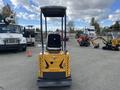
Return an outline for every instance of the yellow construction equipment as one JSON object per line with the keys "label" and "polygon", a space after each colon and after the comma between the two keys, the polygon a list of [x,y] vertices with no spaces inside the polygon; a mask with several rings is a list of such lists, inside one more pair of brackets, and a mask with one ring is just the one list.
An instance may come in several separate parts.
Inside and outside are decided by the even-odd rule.
{"label": "yellow construction equipment", "polygon": [[[40,17],[41,23],[41,37],[42,47],[42,51],[39,55],[39,60],[38,67],[39,65],[38,77],[37,84],[38,82],[38,87],[42,87],[59,86],[70,86],[72,81],[71,77],[70,66],[70,55],[68,51],[66,49],[66,40],[63,41],[63,30],[64,32],[64,36],[66,39],[66,7],[58,6],[44,6],[46,7],[41,7],[41,19]],[[47,33],[46,32],[47,38],[46,50],[44,50],[43,34],[42,20],[43,18],[42,19],[43,14],[45,18],[45,29],[47,32],[47,17],[57,17],[61,18],[62,23],[61,24],[62,28],[61,26],[62,33],[61,35],[57,33],[52,33],[47,35]]]}
{"label": "yellow construction equipment", "polygon": [[94,39],[90,40],[94,47],[94,48],[98,48],[99,47],[99,43],[96,43],[97,40],[101,40],[104,42],[102,43],[106,45],[102,47],[103,49],[108,50],[112,50],[119,51],[120,43],[120,35],[117,31],[117,33],[113,32],[109,32],[107,36],[107,39],[106,39],[102,37],[98,37]]}

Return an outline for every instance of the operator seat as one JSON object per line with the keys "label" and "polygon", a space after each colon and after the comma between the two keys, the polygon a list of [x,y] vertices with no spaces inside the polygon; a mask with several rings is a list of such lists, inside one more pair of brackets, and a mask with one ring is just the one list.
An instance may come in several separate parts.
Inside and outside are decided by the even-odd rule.
{"label": "operator seat", "polygon": [[46,48],[48,51],[60,51],[61,49],[61,36],[58,34],[49,34],[47,39],[47,43]]}

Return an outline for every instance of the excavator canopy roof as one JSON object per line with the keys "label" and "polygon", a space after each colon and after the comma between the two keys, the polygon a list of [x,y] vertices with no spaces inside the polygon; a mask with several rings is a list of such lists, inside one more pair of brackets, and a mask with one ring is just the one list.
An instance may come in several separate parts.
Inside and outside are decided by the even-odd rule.
{"label": "excavator canopy roof", "polygon": [[66,9],[66,7],[60,6],[43,6],[45,7],[41,7],[41,11],[45,17],[64,17]]}

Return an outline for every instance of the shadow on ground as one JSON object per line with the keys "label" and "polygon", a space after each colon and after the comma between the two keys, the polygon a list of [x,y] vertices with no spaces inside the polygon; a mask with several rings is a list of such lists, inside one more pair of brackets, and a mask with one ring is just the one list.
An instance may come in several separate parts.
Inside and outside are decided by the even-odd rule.
{"label": "shadow on ground", "polygon": [[49,87],[45,88],[40,88],[37,90],[70,90],[72,88],[70,87]]}
{"label": "shadow on ground", "polygon": [[2,50],[4,51],[0,51],[0,55],[9,54],[13,54],[21,52],[22,52],[24,51],[14,50]]}

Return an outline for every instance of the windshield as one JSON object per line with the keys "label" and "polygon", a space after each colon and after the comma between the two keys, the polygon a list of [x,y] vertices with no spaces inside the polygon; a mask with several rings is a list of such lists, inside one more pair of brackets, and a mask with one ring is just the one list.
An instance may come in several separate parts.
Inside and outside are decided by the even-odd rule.
{"label": "windshield", "polygon": [[21,29],[19,25],[12,25],[0,24],[0,33],[21,33]]}
{"label": "windshield", "polygon": [[86,29],[89,31],[96,31],[93,29]]}

